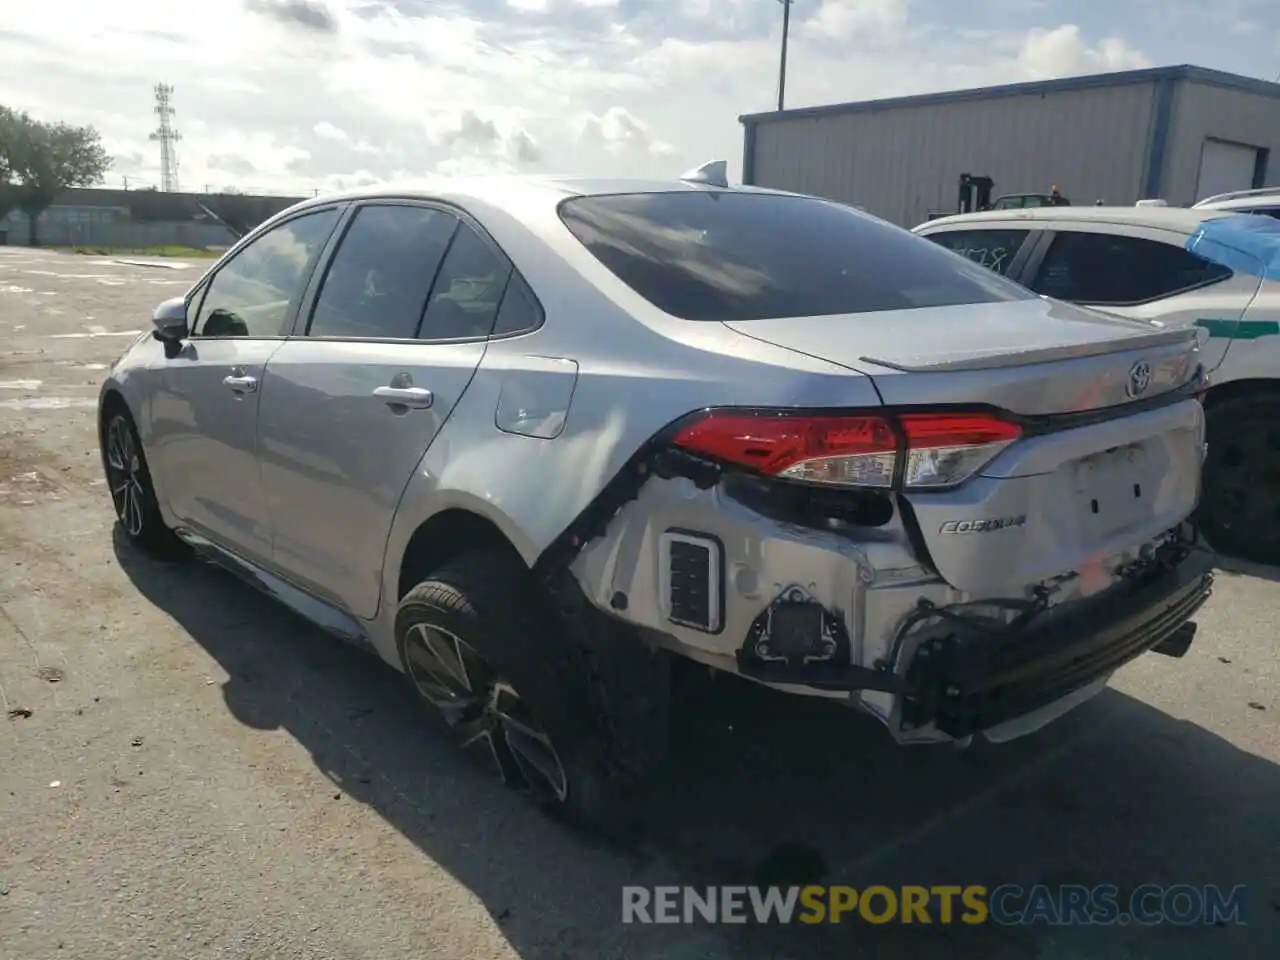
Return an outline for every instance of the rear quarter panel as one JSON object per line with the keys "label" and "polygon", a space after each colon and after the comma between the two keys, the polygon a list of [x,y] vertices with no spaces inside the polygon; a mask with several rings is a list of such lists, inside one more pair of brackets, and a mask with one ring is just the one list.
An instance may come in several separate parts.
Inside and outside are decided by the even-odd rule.
{"label": "rear quarter panel", "polygon": [[[415,529],[430,516],[449,508],[469,509],[495,522],[531,565],[647,441],[678,418],[707,406],[879,406],[879,398],[868,378],[845,368],[750,340],[716,323],[691,324],[683,341],[659,336],[606,302],[589,303],[589,291],[582,292],[578,308],[563,303],[547,304],[547,324],[534,334],[491,342],[479,370],[447,424],[425,454],[404,495],[388,545],[388,557],[399,557]],[[532,374],[545,375],[548,360],[572,361],[565,369],[577,368],[571,388],[556,392],[568,396],[562,429],[554,436],[529,436],[497,427],[504,385]]]}
{"label": "rear quarter panel", "polygon": [[1244,318],[1234,332],[1234,337],[1226,339],[1225,356],[1219,368],[1211,378],[1214,385],[1246,380],[1280,380],[1280,280],[1266,279],[1245,312]]}

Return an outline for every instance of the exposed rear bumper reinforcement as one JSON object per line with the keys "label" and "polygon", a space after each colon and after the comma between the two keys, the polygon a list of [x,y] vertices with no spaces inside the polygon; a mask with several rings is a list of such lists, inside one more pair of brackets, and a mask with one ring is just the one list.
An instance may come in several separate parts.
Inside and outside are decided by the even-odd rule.
{"label": "exposed rear bumper reinforcement", "polygon": [[960,623],[952,633],[929,641],[916,655],[905,676],[871,668],[835,665],[791,666],[760,662],[740,650],[737,663],[741,674],[768,683],[792,684],[830,691],[876,690],[903,695],[903,726],[918,727],[933,723],[948,736],[961,738],[1034,711],[1084,687],[1149,651],[1180,658],[1188,649],[1196,629],[1190,619],[1213,592],[1212,556],[1194,551],[1175,566],[1157,569],[1057,617],[1048,616],[1043,625],[1012,626],[1006,630],[968,630]]}
{"label": "exposed rear bumper reinforcement", "polygon": [[1189,620],[1213,592],[1212,558],[1196,551],[1175,567],[1151,576],[1146,582],[1113,597],[1105,597],[1044,627],[1013,631],[1007,636],[949,637],[927,658],[917,658],[908,674],[913,689],[904,707],[904,722],[915,727],[933,721],[942,732],[954,737],[964,737],[1041,708],[1091,683],[1150,650],[1177,657],[1185,654],[1195,630]]}

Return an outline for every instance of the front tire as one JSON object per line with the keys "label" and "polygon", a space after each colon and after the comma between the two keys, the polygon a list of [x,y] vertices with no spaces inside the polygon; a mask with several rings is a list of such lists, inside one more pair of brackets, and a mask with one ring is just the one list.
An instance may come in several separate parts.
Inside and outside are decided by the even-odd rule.
{"label": "front tire", "polygon": [[107,483],[120,528],[129,540],[153,556],[163,559],[174,559],[184,554],[184,546],[163,520],[144,452],[132,419],[127,412],[117,411],[109,415],[103,432],[102,451]]}
{"label": "front tire", "polygon": [[1203,492],[1198,517],[1199,528],[1216,552],[1258,563],[1280,565],[1280,395],[1255,394],[1229,398],[1211,406],[1207,412],[1208,453],[1204,468]]}
{"label": "front tire", "polygon": [[396,620],[396,638],[403,669],[419,696],[444,717],[462,746],[478,748],[505,784],[525,794],[546,812],[568,823],[621,839],[627,825],[621,775],[609,760],[592,710],[589,683],[581,654],[564,637],[522,563],[505,551],[483,551],[457,557],[412,589],[401,601]]}

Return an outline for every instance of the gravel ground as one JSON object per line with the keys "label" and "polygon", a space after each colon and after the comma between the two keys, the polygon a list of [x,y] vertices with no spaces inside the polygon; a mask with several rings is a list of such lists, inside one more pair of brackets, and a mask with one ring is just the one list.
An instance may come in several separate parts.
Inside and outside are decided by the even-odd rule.
{"label": "gravel ground", "polygon": [[[644,849],[622,852],[597,846],[541,818],[452,748],[390,669],[331,640],[218,571],[204,566],[166,566],[144,559],[117,538],[96,452],[93,405],[105,367],[145,325],[154,302],[185,290],[205,263],[140,264],[0,247],[0,708],[0,960],[64,957],[265,958],[697,958],[1180,958],[1273,956],[1280,934],[1280,716],[1274,624],[1280,621],[1280,572],[1225,569],[1185,660],[1148,656],[1124,669],[1102,696],[1038,735],[992,750],[896,749],[868,719],[725,682],[712,683],[687,717],[677,764],[657,789]],[[1249,886],[1245,927],[875,927],[851,924],[815,928],[637,927],[619,923],[622,884],[744,883],[807,862],[831,882],[872,883],[1187,883]]]}

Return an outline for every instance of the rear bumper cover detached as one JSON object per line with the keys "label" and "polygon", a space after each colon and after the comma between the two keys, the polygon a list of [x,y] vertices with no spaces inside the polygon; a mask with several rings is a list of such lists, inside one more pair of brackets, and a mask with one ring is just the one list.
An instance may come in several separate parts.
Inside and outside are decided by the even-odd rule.
{"label": "rear bumper cover detached", "polygon": [[908,687],[903,706],[903,722],[911,727],[933,723],[945,734],[959,739],[1035,711],[1101,679],[1149,650],[1179,656],[1185,653],[1196,626],[1189,620],[1213,592],[1212,557],[1194,551],[1176,566],[1157,571],[1053,619],[1044,626],[978,636],[951,635],[919,650],[907,673]]}
{"label": "rear bumper cover detached", "polygon": [[764,682],[795,684],[830,691],[881,690],[900,697],[902,729],[918,729],[931,725],[947,736],[960,739],[1033,713],[1105,678],[1122,666],[1150,650],[1177,657],[1185,654],[1196,627],[1190,619],[1213,592],[1212,557],[1195,550],[1175,564],[1162,565],[1111,588],[1099,596],[1048,612],[1032,621],[992,630],[990,626],[970,628],[958,617],[942,635],[935,635],[916,649],[905,671],[828,665],[805,668],[760,663],[740,652],[737,660],[740,673]]}

